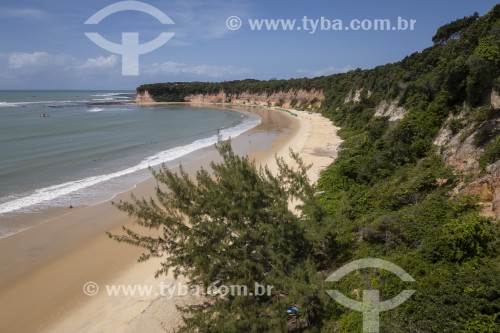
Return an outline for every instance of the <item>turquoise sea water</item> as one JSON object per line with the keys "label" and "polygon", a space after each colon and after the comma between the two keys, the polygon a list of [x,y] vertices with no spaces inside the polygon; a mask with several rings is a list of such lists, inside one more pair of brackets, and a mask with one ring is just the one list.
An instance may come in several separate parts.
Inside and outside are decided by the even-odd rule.
{"label": "turquoise sea water", "polygon": [[235,137],[260,123],[260,118],[252,114],[233,111],[182,106],[155,106],[95,104],[100,103],[134,100],[134,92],[68,91],[0,91],[0,234],[2,215],[16,213],[31,212],[48,207],[91,204],[107,198],[112,194],[129,188],[149,175],[148,167],[170,162],[192,152],[216,143],[218,129],[223,137]]}

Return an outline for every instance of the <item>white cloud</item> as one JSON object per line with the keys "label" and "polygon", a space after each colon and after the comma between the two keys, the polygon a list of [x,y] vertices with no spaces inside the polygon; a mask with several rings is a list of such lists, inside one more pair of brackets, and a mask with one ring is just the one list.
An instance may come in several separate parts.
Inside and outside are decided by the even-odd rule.
{"label": "white cloud", "polygon": [[2,10],[0,13],[0,17],[5,18],[9,18],[24,19],[31,20],[35,19],[38,20],[45,19],[49,17],[49,16],[50,15],[43,11],[38,9],[26,8],[7,8]]}
{"label": "white cloud", "polygon": [[353,68],[349,65],[343,67],[329,66],[325,68],[321,69],[314,70],[302,69],[297,70],[297,73],[304,74],[307,76],[323,76],[340,73],[345,73],[352,70]]}
{"label": "white cloud", "polygon": [[87,89],[91,87],[94,89],[106,89],[106,87],[133,87],[139,85],[141,82],[134,81],[135,77],[131,79],[122,77],[120,68],[121,62],[119,56],[113,55],[79,59],[70,55],[64,54],[53,54],[41,51],[30,53],[24,53],[20,52],[8,53],[0,53],[0,89],[38,89],[42,88],[53,89],[69,88],[76,89]]}
{"label": "white cloud", "polygon": [[7,58],[8,68],[13,69],[38,68],[43,68],[53,66],[67,66],[74,62],[73,58],[63,54],[56,55],[52,55],[46,52],[23,53],[17,52],[9,54]]}
{"label": "white cloud", "polygon": [[108,69],[113,68],[118,64],[119,58],[117,55],[111,54],[113,55],[107,56],[109,57],[100,56],[96,58],[88,58],[84,64],[80,66],[80,68],[85,69]]}
{"label": "white cloud", "polygon": [[191,75],[211,77],[216,78],[226,76],[235,76],[247,74],[250,72],[246,69],[237,67],[230,65],[216,66],[203,64],[201,65],[189,65],[184,63],[172,62],[165,62],[160,64],[158,63],[153,64],[150,68],[146,69],[146,73],[151,74],[158,74],[162,73],[176,75],[181,75],[186,74]]}
{"label": "white cloud", "polygon": [[4,55],[7,60],[8,69],[16,70],[29,69],[35,70],[52,69],[55,67],[65,70],[72,69],[83,69],[87,70],[92,69],[96,69],[100,70],[105,69],[110,69],[116,67],[119,62],[119,57],[113,54],[106,57],[105,56],[101,56],[94,58],[90,58],[84,61],[80,60],[68,55],[62,54],[53,54],[37,51],[39,52],[27,53],[17,52]]}
{"label": "white cloud", "polygon": [[12,53],[0,53],[0,87],[4,89],[46,87],[44,88],[59,89],[63,87],[83,88],[90,87],[98,88],[126,86],[133,87],[145,82],[168,80],[169,77],[173,77],[177,80],[206,80],[237,79],[252,73],[248,69],[232,65],[192,64],[171,61],[167,62],[150,64],[141,64],[140,77],[125,77],[121,75],[121,57],[115,54],[81,59],[65,54],[53,54],[42,51],[29,53],[18,52]]}

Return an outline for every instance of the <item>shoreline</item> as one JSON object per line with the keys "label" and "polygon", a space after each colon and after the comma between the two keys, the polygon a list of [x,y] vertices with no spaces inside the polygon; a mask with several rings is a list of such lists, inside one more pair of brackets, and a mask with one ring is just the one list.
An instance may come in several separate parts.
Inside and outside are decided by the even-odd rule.
{"label": "shoreline", "polygon": [[[234,109],[231,113],[245,117],[243,121],[218,128],[206,133],[206,137],[187,138],[185,142],[180,142],[175,146],[165,146],[157,145],[155,151],[150,151],[149,155],[145,155],[130,164],[115,164],[113,169],[98,170],[98,174],[88,174],[69,179],[63,182],[51,182],[35,186],[24,194],[14,193],[13,198],[0,204],[2,211],[1,217],[2,223],[2,229],[0,233],[0,239],[9,237],[32,227],[40,223],[45,223],[68,213],[67,207],[83,208],[96,205],[111,200],[117,194],[128,191],[141,182],[152,177],[147,167],[151,158],[155,159],[153,167],[156,168],[163,163],[169,167],[174,167],[181,161],[190,160],[201,157],[217,140],[216,130],[225,138],[232,136],[239,136],[260,125],[262,117],[248,109]],[[52,187],[59,187],[61,193],[54,197],[47,195]],[[227,108],[207,106],[207,111],[214,110],[229,113]],[[158,111],[162,112],[168,108],[160,106]],[[87,192],[87,196],[80,196],[80,193]],[[95,184],[93,178],[101,178]],[[138,106],[134,109],[140,111],[142,107]],[[166,155],[168,159],[164,161],[162,155]],[[88,195],[88,191],[96,195]],[[122,175],[116,175],[125,171]]]}
{"label": "shoreline", "polygon": [[[112,297],[101,294],[94,297],[84,296],[82,289],[85,282],[92,281],[102,285],[109,283],[158,285],[159,281],[153,278],[158,259],[139,264],[135,262],[143,250],[114,242],[108,239],[104,231],[119,233],[122,225],[130,225],[130,218],[109,205],[109,201],[98,205],[77,209],[66,215],[4,239],[0,243],[0,250],[15,257],[2,266],[0,289],[1,306],[0,321],[2,328],[18,332],[97,332],[123,332],[135,327],[154,332],[156,328],[148,327],[156,323],[180,324],[180,320],[174,304],[185,304],[186,298],[164,304],[155,297],[145,299],[130,297]],[[261,115],[277,118],[278,125],[276,138],[270,142],[255,143],[251,140],[258,137],[261,129],[255,128],[232,140],[236,152],[247,150],[257,163],[266,164],[273,160],[275,153],[288,156],[288,147],[293,146],[295,151],[314,149],[309,152],[309,156],[332,161],[335,153],[315,151],[311,139],[322,131],[312,131],[313,120],[306,117],[322,117],[318,114],[304,114],[297,117],[266,108]],[[149,197],[153,194],[155,182],[150,178],[133,189],[117,195],[113,200],[128,199],[132,191],[139,196]],[[185,164],[186,171],[191,172],[206,165],[215,158],[214,151],[208,151],[202,157]],[[161,320],[155,319],[155,306],[161,307],[162,313],[168,317]],[[162,277],[162,281],[174,283],[173,276]],[[316,141],[316,149],[324,146],[325,140]],[[195,102],[193,106],[206,106]],[[318,168],[324,167],[324,163],[319,163]],[[19,321],[20,312],[24,319]],[[281,125],[287,122],[286,129]]]}

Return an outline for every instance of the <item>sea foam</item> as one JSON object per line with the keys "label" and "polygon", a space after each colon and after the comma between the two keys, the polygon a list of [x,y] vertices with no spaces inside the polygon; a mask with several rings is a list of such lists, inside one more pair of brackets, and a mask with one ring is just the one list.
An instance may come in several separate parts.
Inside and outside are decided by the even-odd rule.
{"label": "sea foam", "polygon": [[[32,208],[42,204],[50,204],[50,201],[63,197],[67,195],[107,181],[135,173],[136,172],[171,161],[203,148],[214,145],[218,140],[218,136],[214,135],[209,137],[197,140],[191,143],[162,151],[147,158],[135,165],[115,172],[99,175],[55,185],[49,187],[38,189],[25,196],[8,201],[4,203],[0,204],[0,214],[3,214]],[[224,140],[236,137],[261,123],[261,118],[250,118],[235,126],[220,130],[219,136]]]}

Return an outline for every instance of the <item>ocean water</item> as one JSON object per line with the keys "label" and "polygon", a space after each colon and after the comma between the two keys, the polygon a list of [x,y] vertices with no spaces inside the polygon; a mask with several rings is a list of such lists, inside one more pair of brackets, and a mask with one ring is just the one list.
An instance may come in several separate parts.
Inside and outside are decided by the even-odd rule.
{"label": "ocean water", "polygon": [[216,143],[218,131],[223,138],[235,137],[259,124],[260,118],[250,113],[183,106],[149,106],[106,104],[112,102],[131,102],[135,97],[134,92],[78,91],[0,91],[0,238],[2,234],[2,216],[34,212],[49,207],[66,207],[70,205],[89,205],[108,199],[114,194],[130,188],[150,175],[148,167],[166,163],[172,163],[179,158]]}

